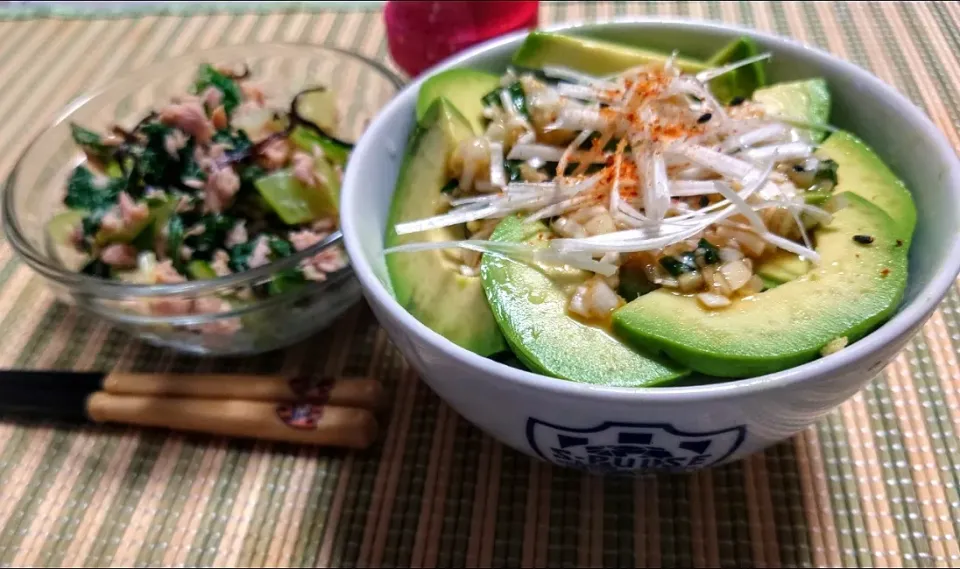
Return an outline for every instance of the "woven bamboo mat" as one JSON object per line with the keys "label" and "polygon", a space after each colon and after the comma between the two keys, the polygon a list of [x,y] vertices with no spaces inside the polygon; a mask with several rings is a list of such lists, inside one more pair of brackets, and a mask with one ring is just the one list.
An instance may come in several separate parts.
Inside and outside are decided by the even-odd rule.
{"label": "woven bamboo mat", "polygon": [[[372,374],[384,379],[395,401],[385,439],[366,453],[346,453],[118,428],[67,429],[61,426],[0,423],[0,565],[106,565],[667,566],[960,566],[960,499],[958,495],[960,412],[960,298],[956,289],[908,348],[874,383],[818,425],[763,454],[729,466],[695,474],[599,479],[532,462],[483,436],[442,404],[410,371],[363,304],[326,333],[286,352],[245,360],[204,361],[157,350],[53,301],[52,296],[0,241],[0,366],[269,371],[323,368],[348,374]],[[0,173],[5,176],[23,144],[55,110],[80,91],[129,70],[182,52],[219,45],[286,40],[336,44],[387,60],[384,31],[377,10],[326,11],[311,3],[278,12],[137,13],[136,17],[74,18],[61,12],[40,17],[18,14],[0,22]],[[544,4],[543,19],[549,22],[633,13],[688,16],[740,23],[816,44],[875,72],[924,108],[956,147],[960,148],[960,4],[662,2]]]}

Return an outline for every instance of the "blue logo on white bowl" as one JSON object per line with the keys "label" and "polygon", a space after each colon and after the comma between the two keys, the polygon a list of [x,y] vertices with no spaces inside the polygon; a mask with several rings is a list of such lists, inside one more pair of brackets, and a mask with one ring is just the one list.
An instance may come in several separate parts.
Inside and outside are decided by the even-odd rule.
{"label": "blue logo on white bowl", "polygon": [[683,431],[665,423],[640,423],[606,422],[591,428],[571,428],[545,422],[531,417],[527,423],[527,439],[533,450],[544,459],[558,465],[598,472],[628,472],[640,470],[695,470],[721,462],[735,452],[745,439],[746,429],[743,425],[723,430],[699,433]]}

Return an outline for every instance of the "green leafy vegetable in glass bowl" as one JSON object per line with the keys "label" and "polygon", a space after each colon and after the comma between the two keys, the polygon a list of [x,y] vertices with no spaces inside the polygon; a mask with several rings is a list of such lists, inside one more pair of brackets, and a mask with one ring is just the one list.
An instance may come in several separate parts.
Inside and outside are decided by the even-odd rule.
{"label": "green leafy vegetable in glass bowl", "polygon": [[340,181],[352,147],[367,121],[394,93],[400,83],[389,71],[354,54],[327,48],[277,44],[264,46],[222,48],[182,57],[141,71],[78,102],[31,144],[10,177],[4,202],[5,228],[16,250],[68,300],[116,322],[154,343],[203,354],[254,353],[285,346],[323,327],[359,299],[359,291],[339,241],[338,212]]}

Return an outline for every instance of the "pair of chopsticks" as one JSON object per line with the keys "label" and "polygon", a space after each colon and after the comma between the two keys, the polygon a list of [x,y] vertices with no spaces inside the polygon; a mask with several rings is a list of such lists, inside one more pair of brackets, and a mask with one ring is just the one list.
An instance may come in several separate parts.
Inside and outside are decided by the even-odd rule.
{"label": "pair of chopsticks", "polygon": [[116,423],[303,444],[365,449],[377,438],[378,426],[374,413],[382,404],[383,390],[379,381],[368,378],[291,379],[277,376],[211,374],[158,374],[114,372],[108,374],[77,372],[0,370],[0,412],[10,412],[40,417],[67,416],[99,423]]}

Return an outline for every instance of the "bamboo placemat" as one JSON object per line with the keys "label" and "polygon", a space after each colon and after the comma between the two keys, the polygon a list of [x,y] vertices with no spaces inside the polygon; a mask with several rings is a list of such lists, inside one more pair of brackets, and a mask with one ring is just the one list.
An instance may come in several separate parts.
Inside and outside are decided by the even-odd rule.
{"label": "bamboo placemat", "polygon": [[[5,244],[0,247],[0,366],[248,371],[312,370],[376,375],[385,381],[395,403],[384,440],[366,453],[348,453],[117,428],[71,430],[61,426],[0,423],[0,565],[104,565],[671,566],[960,566],[958,477],[960,298],[956,290],[896,361],[858,396],[802,435],[743,462],[695,474],[600,479],[534,462],[489,440],[453,413],[416,379],[362,304],[330,331],[286,352],[245,360],[204,361],[155,349],[57,303]],[[216,45],[289,40],[336,44],[387,60],[383,26],[378,11],[324,11],[307,2],[300,12],[171,14],[145,11],[131,17],[96,18],[16,13],[0,23],[0,175],[6,175],[25,141],[68,99],[96,83],[169,56]],[[656,3],[544,3],[543,21],[590,19],[627,13],[677,15],[739,23],[816,44],[875,72],[921,106],[960,149],[960,4],[661,2]]]}

